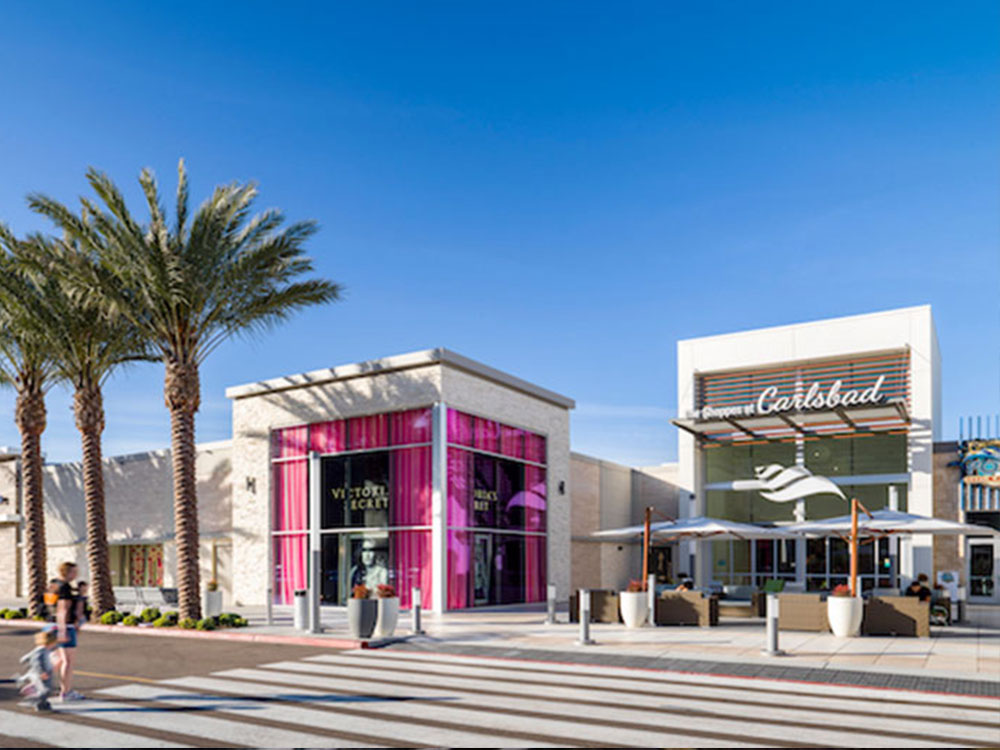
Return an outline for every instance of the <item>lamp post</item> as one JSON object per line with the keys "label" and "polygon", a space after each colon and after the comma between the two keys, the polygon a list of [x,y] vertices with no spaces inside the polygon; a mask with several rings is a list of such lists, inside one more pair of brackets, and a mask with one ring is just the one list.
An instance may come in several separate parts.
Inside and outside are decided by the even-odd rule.
{"label": "lamp post", "polygon": [[649,562],[650,536],[650,531],[652,506],[647,506],[645,509],[643,542],[643,573],[642,578],[644,590],[646,590],[648,586],[649,570],[648,572]]}

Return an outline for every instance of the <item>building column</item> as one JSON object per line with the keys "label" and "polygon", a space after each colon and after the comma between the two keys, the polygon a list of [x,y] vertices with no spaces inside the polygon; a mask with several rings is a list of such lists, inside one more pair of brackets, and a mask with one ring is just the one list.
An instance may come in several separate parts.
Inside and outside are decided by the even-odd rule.
{"label": "building column", "polygon": [[443,401],[434,405],[432,411],[432,516],[431,521],[432,533],[432,600],[429,607],[436,613],[444,613],[447,607],[447,592],[448,580],[447,557],[447,408]]}

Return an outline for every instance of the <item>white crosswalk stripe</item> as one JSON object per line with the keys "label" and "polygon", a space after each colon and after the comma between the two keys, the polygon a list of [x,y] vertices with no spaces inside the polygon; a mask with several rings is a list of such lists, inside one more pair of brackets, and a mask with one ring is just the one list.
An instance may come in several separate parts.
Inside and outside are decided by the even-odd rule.
{"label": "white crosswalk stripe", "polygon": [[392,745],[489,747],[496,746],[780,746],[911,747],[1000,745],[1000,702],[996,699],[640,670],[589,665],[462,657],[403,651],[339,652],[145,684],[124,684],[95,692],[91,700],[57,707],[53,717],[0,709],[0,737],[67,747],[183,747],[183,741],[257,747],[362,747]]}

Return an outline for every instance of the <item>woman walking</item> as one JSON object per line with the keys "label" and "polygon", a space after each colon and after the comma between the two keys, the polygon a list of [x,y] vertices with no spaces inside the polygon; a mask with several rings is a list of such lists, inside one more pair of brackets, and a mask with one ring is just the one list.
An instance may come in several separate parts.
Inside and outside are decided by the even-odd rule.
{"label": "woman walking", "polygon": [[77,645],[77,631],[81,624],[80,611],[80,601],[71,583],[77,577],[77,566],[71,562],[65,562],[60,565],[59,572],[60,578],[56,608],[57,640],[59,647],[57,658],[60,677],[60,700],[66,702],[79,700],[84,697],[72,689],[72,683],[75,653]]}

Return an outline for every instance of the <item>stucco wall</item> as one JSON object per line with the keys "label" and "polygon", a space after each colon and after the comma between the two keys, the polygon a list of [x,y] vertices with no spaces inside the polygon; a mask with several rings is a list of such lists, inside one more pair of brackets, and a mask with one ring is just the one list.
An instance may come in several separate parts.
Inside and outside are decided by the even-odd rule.
{"label": "stucco wall", "polygon": [[[109,458],[103,461],[106,521],[109,544],[164,543],[164,586],[175,585],[176,555],[173,543],[173,493],[170,451],[164,450]],[[47,577],[55,577],[61,561],[74,561],[80,568],[80,578],[85,581],[91,577],[86,557],[86,513],[83,489],[82,465],[78,462],[48,465],[43,466],[43,484],[47,549]],[[199,526],[203,539],[201,547],[201,571],[206,580],[210,572],[210,537],[226,538],[231,532],[231,502],[230,446],[228,441],[197,445],[196,460]],[[2,487],[13,483],[13,462],[0,463],[0,494],[4,494]],[[9,591],[6,596],[24,595],[23,591]],[[22,549],[20,564],[22,572],[26,564]]]}

